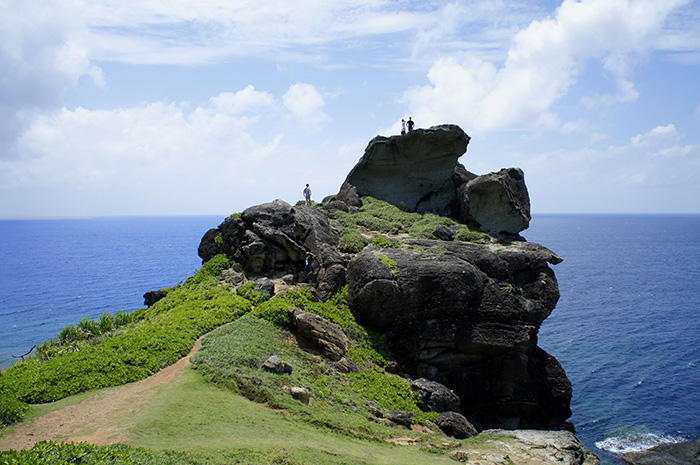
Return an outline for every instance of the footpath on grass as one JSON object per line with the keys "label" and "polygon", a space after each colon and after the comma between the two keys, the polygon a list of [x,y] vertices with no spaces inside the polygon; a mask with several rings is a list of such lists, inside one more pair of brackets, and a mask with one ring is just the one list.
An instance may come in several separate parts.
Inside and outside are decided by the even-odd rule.
{"label": "footpath on grass", "polygon": [[182,375],[185,367],[190,364],[190,359],[201,347],[202,336],[197,340],[189,353],[175,363],[147,378],[137,382],[98,391],[76,404],[66,406],[36,418],[15,425],[0,438],[0,450],[24,450],[32,448],[36,443],[46,440],[62,442],[87,442],[98,445],[108,445],[125,442],[130,423],[130,418],[155,398],[159,387],[173,382]]}

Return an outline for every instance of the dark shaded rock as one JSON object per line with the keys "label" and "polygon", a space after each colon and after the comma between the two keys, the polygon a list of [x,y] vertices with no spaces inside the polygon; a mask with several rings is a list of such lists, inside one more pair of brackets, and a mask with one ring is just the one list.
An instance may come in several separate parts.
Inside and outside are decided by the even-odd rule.
{"label": "dark shaded rock", "polygon": [[447,435],[460,439],[465,439],[476,435],[478,432],[474,426],[462,415],[454,411],[447,411],[440,413],[435,420],[436,425]]}
{"label": "dark shaded rock", "polygon": [[[417,239],[404,241],[409,248],[364,250],[355,256],[348,265],[348,304],[358,321],[383,334],[393,355],[404,371],[415,377],[424,377],[452,387],[465,407],[463,413],[485,427],[561,429],[570,415],[571,384],[556,360],[537,346],[537,330],[556,304],[559,294],[556,280],[547,263],[557,263],[559,258],[545,247],[530,243],[515,243],[506,247],[496,244],[489,246],[467,243]],[[379,258],[379,254],[396,263],[395,270],[390,270]]]}
{"label": "dark shaded rock", "polygon": [[294,274],[303,270],[306,253],[311,252],[315,256],[320,267],[325,268],[342,261],[342,256],[337,249],[338,239],[337,234],[331,229],[327,217],[318,209],[307,206],[293,207],[280,199],[275,201],[247,208],[239,218],[234,216],[228,218],[215,229],[209,230],[202,239],[198,251],[204,262],[218,253],[222,253],[241,264],[245,271],[257,273],[283,271]]}
{"label": "dark shaded rock", "polygon": [[447,241],[452,241],[457,233],[449,228],[443,225],[439,224],[433,230],[432,234],[439,239]]}
{"label": "dark shaded rock", "polygon": [[329,298],[342,287],[346,284],[346,268],[341,264],[334,264],[320,271],[318,278],[319,282],[318,288],[320,299],[325,300]]}
{"label": "dark shaded rock", "polygon": [[627,464],[634,465],[696,465],[700,464],[700,437],[690,441],[673,444],[661,444],[645,451],[625,453],[621,457]]}
{"label": "dark shaded rock", "polygon": [[267,292],[271,296],[275,296],[275,286],[274,282],[270,279],[266,277],[259,279],[255,281],[255,289],[261,292]]}
{"label": "dark shaded rock", "polygon": [[287,284],[292,284],[295,282],[295,278],[293,274],[287,274],[281,277],[282,281]]}
{"label": "dark shaded rock", "polygon": [[459,157],[465,153],[470,139],[457,125],[442,125],[424,129],[418,129],[406,135],[387,137],[377,136],[369,143],[363,156],[348,175],[337,197],[349,206],[360,206],[359,197],[372,196],[412,211],[448,214],[450,205],[455,198],[455,191],[452,177]]}
{"label": "dark shaded rock", "polygon": [[150,307],[158,301],[167,296],[168,291],[164,289],[162,290],[157,290],[149,291],[144,294],[144,305]]}
{"label": "dark shaded rock", "polygon": [[412,414],[408,412],[404,411],[392,410],[386,410],[386,418],[392,422],[398,425],[404,426],[410,428],[412,424]]}
{"label": "dark shaded rock", "polygon": [[428,411],[442,412],[449,411],[460,411],[460,399],[454,392],[442,384],[424,378],[420,378],[413,381],[411,387],[418,392],[419,397],[419,401],[418,405],[421,410]]}
{"label": "dark shaded rock", "polygon": [[272,355],[263,363],[262,368],[267,371],[277,374],[291,374],[293,370],[291,364],[280,359],[280,357],[276,355]]}
{"label": "dark shaded rock", "polygon": [[332,213],[336,211],[340,211],[349,212],[349,208],[347,204],[341,200],[334,199],[329,202],[323,205],[323,207],[328,213]]}
{"label": "dark shaded rock", "polygon": [[331,360],[338,361],[342,359],[346,352],[348,347],[348,338],[339,326],[325,319],[318,315],[301,311],[301,310],[291,308],[290,312],[295,333],[299,342],[319,351],[322,355]]}
{"label": "dark shaded rock", "polygon": [[468,224],[476,224],[483,229],[492,233],[499,234],[503,233],[516,235],[529,226],[530,216],[530,202],[528,192],[524,180],[524,173],[518,168],[507,168],[497,172],[479,176],[466,183],[457,187],[458,220]]}

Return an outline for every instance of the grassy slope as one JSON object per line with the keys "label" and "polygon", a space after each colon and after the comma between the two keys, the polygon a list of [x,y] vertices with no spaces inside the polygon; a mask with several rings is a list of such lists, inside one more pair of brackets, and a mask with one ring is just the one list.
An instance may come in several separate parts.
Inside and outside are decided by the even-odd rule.
{"label": "grassy slope", "polygon": [[[349,357],[362,366],[363,372],[357,375],[328,375],[321,360],[300,351],[281,333],[274,333],[275,343],[266,342],[272,347],[259,349],[254,360],[240,360],[227,368],[226,357],[234,353],[237,345],[249,349],[241,338],[227,348],[224,341],[232,339],[224,327],[216,331],[199,359],[200,372],[190,369],[176,382],[162,388],[155,401],[141,410],[133,420],[127,444],[161,451],[181,451],[182,455],[153,454],[139,449],[126,449],[135,459],[104,459],[103,463],[170,463],[168,457],[176,455],[175,463],[300,463],[348,464],[363,463],[401,464],[424,463],[453,463],[440,448],[444,442],[451,450],[460,443],[447,440],[438,434],[417,434],[403,428],[394,428],[375,420],[370,422],[365,399],[370,398],[385,408],[412,409],[423,422],[432,416],[418,413],[406,381],[383,372],[384,357],[376,337],[356,324],[341,298],[328,303],[312,303],[306,294],[297,294],[262,303],[253,314],[276,325],[275,331],[282,331],[287,322],[285,312],[290,304],[321,315],[342,326],[351,339]],[[428,238],[435,224],[452,224],[451,220],[435,216],[406,213],[384,202],[368,199],[359,214],[351,215],[340,212],[335,215],[345,234],[358,232],[358,228],[385,234],[407,234]],[[125,453],[123,449],[95,448],[89,450],[44,444],[39,449],[37,462],[28,455],[0,453],[0,463],[43,463],[40,459],[55,455],[79,453],[87,463],[98,458]],[[188,282],[191,288],[182,290],[178,300],[186,300],[190,292],[207,294],[195,299],[191,311],[197,312],[197,306],[213,310],[228,299],[201,274]],[[295,367],[295,374],[285,379],[266,374],[253,374],[270,349],[288,358]],[[286,382],[310,387],[314,398],[311,406],[306,406],[290,398],[279,389]],[[165,300],[146,316],[147,320],[166,321],[183,310]],[[422,446],[394,446],[383,440],[392,436],[411,436]],[[192,338],[213,326],[206,325],[188,332],[187,342],[165,358],[181,354]],[[262,393],[262,399],[283,410],[274,410],[246,399],[240,393],[253,397]],[[262,380],[262,387],[252,391],[241,388],[241,380]],[[244,313],[236,301],[224,318],[236,317]],[[54,406],[31,406],[29,417],[54,408]],[[397,246],[383,240],[377,247]],[[53,459],[53,463],[83,463]],[[222,270],[207,269],[207,276]],[[61,402],[75,402],[71,397]],[[249,336],[261,335],[252,331]]]}

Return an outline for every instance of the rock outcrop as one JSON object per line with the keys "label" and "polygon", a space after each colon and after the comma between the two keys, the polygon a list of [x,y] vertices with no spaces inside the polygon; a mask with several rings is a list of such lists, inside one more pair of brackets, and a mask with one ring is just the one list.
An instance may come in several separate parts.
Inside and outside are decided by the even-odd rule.
{"label": "rock outcrop", "polygon": [[[462,402],[462,413],[483,427],[534,428],[561,428],[570,414],[571,384],[556,359],[537,347],[537,332],[540,325],[553,309],[559,296],[556,278],[547,263],[558,263],[561,259],[544,247],[533,243],[516,243],[506,247],[418,239],[405,241],[408,248],[380,249],[368,247],[352,259],[348,266],[348,303],[358,321],[383,334],[402,369],[413,375],[435,380],[453,388]],[[387,261],[395,264],[393,271],[386,265]]]}
{"label": "rock outcrop", "polygon": [[445,412],[446,411],[460,411],[460,400],[454,392],[442,384],[423,378],[419,378],[412,383],[411,388],[417,391],[419,398],[418,407],[425,411]]}
{"label": "rock outcrop", "polygon": [[472,443],[468,449],[459,449],[451,453],[451,457],[462,463],[469,465],[494,464],[507,464],[548,465],[552,464],[569,465],[600,465],[599,459],[571,433],[566,431],[501,430],[482,432],[480,436],[484,436],[483,440]]}
{"label": "rock outcrop", "polygon": [[661,444],[645,451],[626,453],[622,455],[622,459],[628,464],[633,465],[695,465],[700,464],[700,437],[691,441],[673,444]]}
{"label": "rock outcrop", "polygon": [[382,137],[378,136],[370,141],[363,156],[348,175],[338,199],[351,206],[356,206],[355,196],[372,196],[412,211],[423,212],[433,212],[445,215],[449,213],[448,208],[455,198],[455,190],[452,178],[458,158],[466,152],[469,138],[457,125],[444,125],[423,129],[419,129],[403,136]]}
{"label": "rock outcrop", "polygon": [[320,269],[318,273],[321,287],[328,296],[344,284],[344,272],[343,259],[337,248],[338,236],[330,227],[327,216],[317,209],[309,206],[293,206],[279,199],[275,201],[247,208],[239,217],[233,216],[228,218],[217,227],[206,232],[199,245],[198,252],[204,263],[215,255],[222,253],[239,263],[246,272],[257,274],[274,272],[296,274],[304,270],[304,261],[307,251],[313,254]]}
{"label": "rock outcrop", "polygon": [[453,411],[445,411],[436,417],[435,422],[438,427],[446,434],[454,437],[458,439],[464,439],[474,436],[478,433],[475,427],[462,415]]}
{"label": "rock outcrop", "polygon": [[295,334],[301,344],[313,349],[317,350],[325,357],[333,361],[338,361],[342,359],[346,352],[348,347],[348,338],[339,326],[325,319],[318,315],[292,308],[289,310]]}
{"label": "rock outcrop", "polygon": [[516,235],[521,231],[528,228],[530,219],[530,204],[529,195],[524,182],[524,173],[519,168],[509,168],[477,177],[459,186],[457,190],[458,220],[468,224],[476,224],[483,229],[492,233]]}
{"label": "rock outcrop", "polygon": [[369,143],[361,159],[350,172],[337,195],[323,200],[327,211],[348,210],[361,206],[361,197],[371,196],[388,202],[410,211],[437,213],[444,216],[450,216],[462,222],[482,229],[493,234],[516,235],[530,225],[530,202],[522,170],[515,168],[503,169],[497,172],[479,176],[466,170],[457,160],[465,153],[470,139],[457,125],[441,125],[425,129],[418,129],[404,136],[376,137]]}
{"label": "rock outcrop", "polygon": [[[421,394],[426,409],[455,411],[479,428],[569,429],[571,385],[558,361],[536,345],[541,322],[550,315],[559,297],[558,285],[551,267],[562,260],[546,247],[524,241],[517,234],[529,225],[530,202],[522,171],[513,167],[479,177],[456,162],[465,151],[470,138],[457,126],[443,125],[405,135],[374,138],[335,196],[323,200],[324,211],[356,212],[365,196],[377,197],[408,210],[449,215],[465,224],[434,227],[433,239],[400,237],[400,247],[380,248],[370,244],[357,254],[339,252],[337,234],[321,208],[292,206],[280,200],[249,208],[238,217],[232,216],[203,236],[198,253],[204,261],[221,252],[240,263],[246,273],[286,275],[288,283],[301,278],[305,254],[312,251],[319,265],[314,291],[323,300],[347,283],[349,307],[358,322],[383,335],[394,360],[385,370],[446,386],[446,392],[454,391],[456,401],[447,395]],[[348,340],[340,328],[327,325],[323,318],[296,310],[292,314],[298,340],[333,361],[340,372],[354,371],[359,368],[344,358]],[[481,244],[455,240],[467,226],[477,226],[497,237],[517,238],[522,240],[503,244],[487,237]]]}

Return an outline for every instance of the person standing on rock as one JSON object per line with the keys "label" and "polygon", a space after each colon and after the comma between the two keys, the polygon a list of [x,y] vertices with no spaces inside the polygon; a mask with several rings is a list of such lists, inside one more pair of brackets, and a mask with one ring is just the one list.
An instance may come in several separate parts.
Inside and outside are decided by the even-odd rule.
{"label": "person standing on rock", "polygon": [[306,205],[310,206],[312,205],[311,200],[311,190],[308,183],[306,186],[303,192],[305,199],[305,201]]}
{"label": "person standing on rock", "polygon": [[311,252],[307,252],[305,259],[304,278],[306,279],[309,273],[310,271],[313,277],[315,274],[314,257],[312,253]]}
{"label": "person standing on rock", "polygon": [[409,133],[412,132],[414,125],[414,121],[413,123],[412,117],[409,117],[408,122],[407,120],[408,131]]}
{"label": "person standing on rock", "polygon": [[406,133],[406,123],[404,119],[402,117],[401,122],[401,135],[405,135]]}

